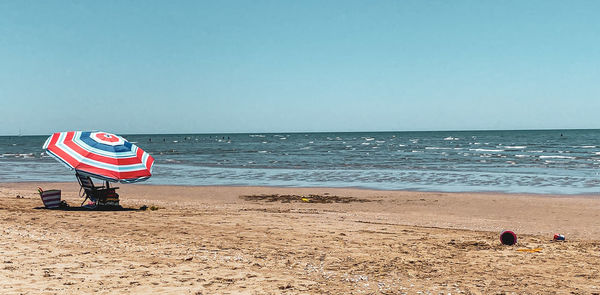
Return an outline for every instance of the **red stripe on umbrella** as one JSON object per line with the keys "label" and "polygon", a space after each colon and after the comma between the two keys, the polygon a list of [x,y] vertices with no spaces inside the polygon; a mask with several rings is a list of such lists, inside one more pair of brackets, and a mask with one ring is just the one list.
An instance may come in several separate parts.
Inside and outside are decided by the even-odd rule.
{"label": "red stripe on umbrella", "polygon": [[109,133],[101,132],[74,132],[70,132],[56,133],[49,137],[44,146],[48,153],[76,171],[90,174],[98,178],[111,181],[132,182],[141,181],[147,179],[151,176],[151,172],[154,159],[142,149],[118,136]]}

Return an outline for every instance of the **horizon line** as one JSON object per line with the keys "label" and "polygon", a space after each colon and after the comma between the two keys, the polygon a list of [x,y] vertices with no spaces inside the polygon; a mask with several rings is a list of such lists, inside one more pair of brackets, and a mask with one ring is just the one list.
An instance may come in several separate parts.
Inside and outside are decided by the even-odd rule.
{"label": "horizon line", "polygon": [[[195,135],[238,134],[280,134],[284,133],[289,134],[316,133],[398,133],[421,132],[481,132],[492,131],[496,132],[507,131],[567,131],[590,130],[600,130],[600,128],[554,128],[530,129],[524,128],[526,129],[467,129],[461,130],[457,129],[437,130],[387,130],[379,131],[375,130],[367,131],[296,131],[276,131],[258,132],[260,131],[252,132],[209,132],[187,133],[170,132],[166,133],[119,133],[117,134],[130,135],[154,135],[158,134],[167,135]],[[12,136],[16,137],[29,136],[48,136],[52,134],[2,134],[1,137]],[[88,131],[93,131],[91,130],[85,130]],[[92,130],[95,131],[100,131],[98,130]]]}

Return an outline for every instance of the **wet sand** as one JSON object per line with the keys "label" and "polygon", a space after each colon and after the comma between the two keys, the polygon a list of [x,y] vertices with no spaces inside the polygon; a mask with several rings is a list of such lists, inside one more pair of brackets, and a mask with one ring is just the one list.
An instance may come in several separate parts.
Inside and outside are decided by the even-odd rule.
{"label": "wet sand", "polygon": [[[103,211],[74,211],[35,209],[43,205],[35,188],[62,189],[63,198],[72,206],[81,204],[76,183],[30,183],[0,183],[0,219],[2,223],[0,243],[0,294],[77,294],[98,292],[104,294],[342,294],[462,294],[554,294],[600,294],[600,196],[561,196],[473,193],[436,193],[320,188],[224,187],[120,185],[121,204],[128,209],[144,205],[157,210]],[[501,246],[497,235],[504,229],[514,230],[520,238],[515,246]],[[553,233],[565,234],[567,242],[552,242]],[[542,249],[537,252],[518,251],[524,249]]]}

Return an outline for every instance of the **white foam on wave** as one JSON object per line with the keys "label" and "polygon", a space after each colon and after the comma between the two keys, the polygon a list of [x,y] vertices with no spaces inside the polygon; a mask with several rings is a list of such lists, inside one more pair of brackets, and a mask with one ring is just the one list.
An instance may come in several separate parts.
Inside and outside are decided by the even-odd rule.
{"label": "white foam on wave", "polygon": [[591,145],[589,146],[581,146],[579,147],[587,149],[590,148],[596,148],[596,146]]}
{"label": "white foam on wave", "polygon": [[24,158],[31,158],[35,157],[33,153],[5,153],[1,155],[0,156],[1,157],[7,157]]}
{"label": "white foam on wave", "polygon": [[543,155],[538,157],[541,159],[575,159],[575,157],[569,156],[564,156],[548,155]]}
{"label": "white foam on wave", "polygon": [[367,141],[371,141],[375,140],[375,138],[363,138]]}
{"label": "white foam on wave", "polygon": [[430,150],[448,150],[452,148],[436,147],[425,147],[425,149]]}
{"label": "white foam on wave", "polygon": [[459,140],[459,138],[453,137],[445,137],[447,138],[442,139],[446,141]]}
{"label": "white foam on wave", "polygon": [[514,156],[518,158],[522,158],[531,157],[528,155],[520,154],[518,154],[516,155]]}
{"label": "white foam on wave", "polygon": [[470,151],[483,152],[501,152],[505,150],[501,149],[483,149],[480,148],[476,149],[469,149]]}
{"label": "white foam on wave", "polygon": [[504,146],[505,150],[521,150],[527,148],[527,146]]}

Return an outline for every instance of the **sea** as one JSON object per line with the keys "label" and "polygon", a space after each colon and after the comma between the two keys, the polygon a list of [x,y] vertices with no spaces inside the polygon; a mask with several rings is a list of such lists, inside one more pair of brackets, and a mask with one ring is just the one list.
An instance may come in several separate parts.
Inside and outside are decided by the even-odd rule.
{"label": "sea", "polygon": [[[120,135],[151,154],[155,159],[152,177],[144,184],[254,186],[366,188],[370,189],[455,192],[491,192],[553,194],[600,194],[600,130],[521,130],[517,131],[470,131],[283,133],[205,134],[142,134]],[[0,182],[53,181],[75,181],[74,172],[46,154],[42,147],[49,134],[41,136],[0,136]]]}

